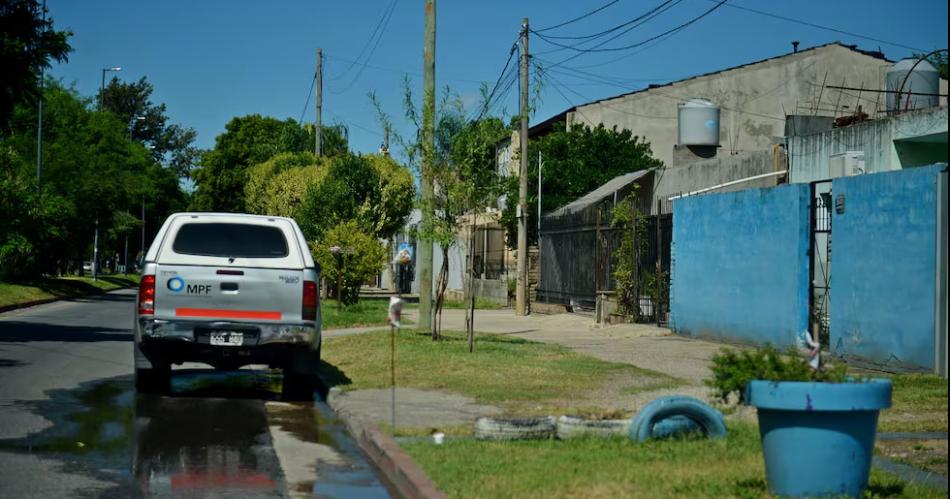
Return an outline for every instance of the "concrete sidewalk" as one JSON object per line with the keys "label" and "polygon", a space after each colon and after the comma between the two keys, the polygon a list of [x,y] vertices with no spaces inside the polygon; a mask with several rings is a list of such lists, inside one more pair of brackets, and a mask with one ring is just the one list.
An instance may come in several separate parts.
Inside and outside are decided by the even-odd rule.
{"label": "concrete sidewalk", "polygon": [[[681,386],[631,393],[627,389],[638,380],[624,379],[610,380],[603,389],[576,401],[578,407],[591,407],[633,413],[657,397],[674,394],[692,396],[709,401],[712,393],[702,382],[710,375],[709,366],[711,357],[722,348],[722,344],[675,336],[668,329],[642,324],[596,325],[591,317],[574,314],[515,316],[512,310],[476,310],[475,329],[479,332],[509,335],[529,340],[562,345],[574,351],[607,361],[631,364],[637,367],[658,372],[682,380]],[[396,392],[398,427],[442,427],[462,424],[479,416],[490,416],[505,413],[501,408],[483,405],[461,395],[399,388]],[[348,414],[366,423],[387,424],[391,421],[391,390],[361,390],[336,394],[331,402],[334,409]],[[443,330],[464,330],[465,314],[463,310],[444,310],[443,315]],[[325,338],[330,338],[383,329],[377,327],[325,331]],[[417,320],[418,310],[407,310],[405,316]],[[437,411],[433,406],[434,401],[439,401]]]}

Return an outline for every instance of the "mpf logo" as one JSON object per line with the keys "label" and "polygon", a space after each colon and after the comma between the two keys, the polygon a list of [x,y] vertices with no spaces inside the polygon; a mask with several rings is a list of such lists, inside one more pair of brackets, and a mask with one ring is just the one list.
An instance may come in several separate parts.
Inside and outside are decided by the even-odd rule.
{"label": "mpf logo", "polygon": [[167,288],[171,291],[175,293],[181,292],[186,287],[184,280],[180,277],[175,276],[167,281]]}
{"label": "mpf logo", "polygon": [[211,285],[200,284],[187,284],[187,294],[210,294]]}

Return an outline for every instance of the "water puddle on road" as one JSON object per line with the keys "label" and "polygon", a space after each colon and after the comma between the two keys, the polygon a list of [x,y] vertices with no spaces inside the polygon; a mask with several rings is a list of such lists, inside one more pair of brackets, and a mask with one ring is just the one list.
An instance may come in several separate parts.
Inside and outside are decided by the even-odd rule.
{"label": "water puddle on road", "polygon": [[61,462],[64,470],[115,484],[111,490],[97,491],[95,495],[121,497],[168,497],[172,496],[207,497],[387,497],[391,496],[339,421],[323,402],[283,402],[279,400],[280,378],[266,372],[248,371],[229,373],[175,371],[172,396],[135,395],[130,377],[96,381],[72,390],[50,390],[47,400],[23,402],[31,411],[53,422],[51,427],[21,439],[0,441],[0,450],[33,454]]}

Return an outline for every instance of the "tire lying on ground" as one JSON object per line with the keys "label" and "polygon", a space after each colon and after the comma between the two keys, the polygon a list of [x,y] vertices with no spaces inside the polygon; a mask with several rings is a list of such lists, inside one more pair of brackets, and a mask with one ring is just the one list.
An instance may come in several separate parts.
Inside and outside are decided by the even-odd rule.
{"label": "tire lying on ground", "polygon": [[512,440],[549,439],[555,435],[556,425],[555,419],[550,416],[536,418],[506,419],[481,417],[476,420],[474,436],[476,440]]}
{"label": "tire lying on ground", "polygon": [[632,440],[643,442],[650,439],[665,438],[693,431],[699,431],[709,438],[723,438],[726,434],[725,422],[722,413],[703,402],[692,397],[682,396],[670,396],[657,399],[651,402],[640,411],[633,420],[630,428],[629,435]]}
{"label": "tire lying on ground", "polygon": [[562,416],[557,419],[556,432],[557,438],[564,440],[572,438],[589,436],[596,437],[602,437],[621,436],[628,432],[630,424],[630,420],[626,419],[620,420],[590,420],[572,416]]}

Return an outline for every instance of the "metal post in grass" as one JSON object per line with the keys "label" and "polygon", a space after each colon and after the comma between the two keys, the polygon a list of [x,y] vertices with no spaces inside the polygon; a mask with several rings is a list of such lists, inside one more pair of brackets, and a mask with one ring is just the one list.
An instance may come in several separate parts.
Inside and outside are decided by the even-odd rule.
{"label": "metal post in grass", "polygon": [[393,262],[393,267],[396,271],[398,276],[395,296],[391,297],[388,310],[388,318],[391,328],[391,408],[393,435],[395,436],[396,428],[395,363],[395,336],[396,330],[401,328],[401,313],[405,302],[401,299],[401,290],[404,284],[403,280],[406,274],[404,267],[410,264],[413,258],[411,245],[404,243],[399,246],[396,257]]}
{"label": "metal post in grass", "polygon": [[395,437],[396,427],[396,403],[395,362],[395,342],[396,330],[401,328],[401,314],[404,302],[399,296],[397,290],[397,295],[390,298],[388,318],[390,324],[391,340],[391,409],[393,434]]}

